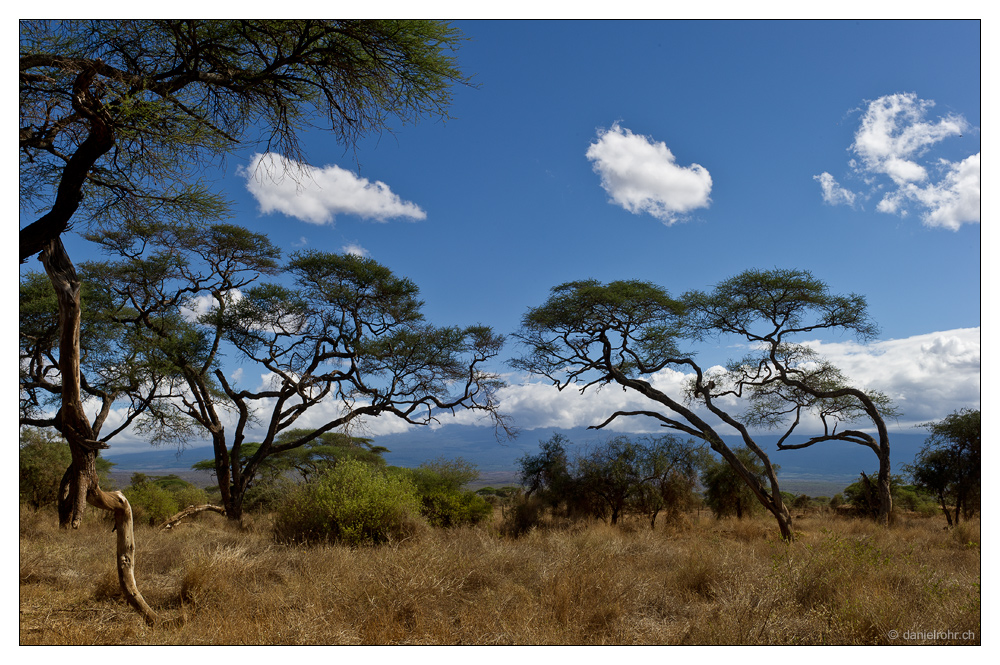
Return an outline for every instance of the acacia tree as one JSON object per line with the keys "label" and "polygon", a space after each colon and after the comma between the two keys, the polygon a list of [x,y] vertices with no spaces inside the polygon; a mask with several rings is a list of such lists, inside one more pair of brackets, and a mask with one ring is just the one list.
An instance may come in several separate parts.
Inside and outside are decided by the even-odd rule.
{"label": "acacia tree", "polygon": [[[711,459],[706,463],[701,475],[701,481],[704,488],[704,501],[717,517],[733,515],[741,519],[757,506],[756,500],[740,476],[733,472],[732,468],[723,461]],[[763,468],[753,454],[746,448],[739,448],[734,452],[749,470],[760,478],[761,482],[765,482]]]}
{"label": "acacia tree", "polygon": [[[784,429],[777,446],[781,450],[802,449],[825,441],[844,441],[871,448],[879,460],[877,520],[887,525],[891,510],[889,437],[885,419],[899,415],[888,397],[877,390],[857,388],[839,369],[806,346],[794,341],[806,334],[814,335],[828,331],[853,334],[860,342],[875,338],[879,330],[869,316],[865,297],[856,294],[842,295],[831,293],[827,285],[807,271],[774,269],[769,271],[749,270],[724,281],[708,292],[692,292],[684,295],[690,323],[697,336],[734,335],[747,343],[753,352],[738,360],[729,362],[725,371],[713,374],[704,390],[717,398],[732,396],[748,399],[749,407],[741,419],[750,426]],[[811,415],[822,424],[822,432],[796,442],[792,437],[806,416]],[[838,430],[839,425],[851,425],[864,420],[874,429],[874,435],[855,427]]]}
{"label": "acacia tree", "polygon": [[134,552],[129,505],[123,495],[101,491],[94,462],[101,445],[82,406],[80,381],[80,279],[60,237],[76,222],[114,227],[125,221],[168,222],[213,220],[225,215],[227,202],[204,185],[200,168],[253,141],[293,159],[300,158],[299,131],[314,126],[330,130],[348,147],[363,135],[388,129],[392,117],[405,121],[442,114],[449,101],[449,84],[465,81],[453,62],[459,34],[448,26],[426,21],[310,21],[91,20],[87,21],[21,21],[19,37],[19,188],[21,217],[39,216],[19,230],[20,261],[38,255],[56,292],[59,305],[60,405],[53,425],[68,440],[73,460],[63,495],[61,525],[78,527],[87,502],[115,513],[119,539],[119,574],[126,597],[151,623],[157,619],[132,584],[127,589]]}
{"label": "acacia tree", "polygon": [[[175,413],[212,441],[215,472],[227,517],[241,520],[245,494],[265,459],[291,451],[364,419],[391,414],[415,425],[435,422],[439,413],[469,408],[487,413],[501,429],[508,427],[495,399],[501,380],[481,368],[501,350],[504,339],[485,326],[439,327],[425,323],[416,285],[368,258],[319,252],[294,253],[281,272],[293,283],[254,284],[259,274],[275,271],[277,252],[265,237],[228,224],[207,227],[144,226],[96,237],[115,260],[87,265],[87,273],[114,297],[121,322],[134,327],[186,387],[180,399],[156,398],[156,409],[145,416],[144,426],[167,435],[176,427]],[[261,386],[244,387],[226,375],[218,361],[225,350],[269,377]],[[300,418],[322,403],[324,415],[318,426],[302,428]],[[255,445],[252,453],[243,449],[252,440]]]}
{"label": "acacia tree", "polygon": [[[913,462],[907,469],[912,476],[916,485],[933,493],[937,497],[949,525],[958,524],[962,516],[969,518],[978,508],[981,489],[981,424],[980,411],[965,408],[950,414],[941,421],[925,424],[931,433]],[[954,521],[948,504],[954,505]]]}
{"label": "acacia tree", "polygon": [[628,509],[649,515],[651,528],[655,528],[656,519],[661,509],[676,510],[693,487],[696,480],[695,466],[698,461],[698,451],[672,436],[633,438],[619,434],[608,439],[577,459],[575,464],[576,482],[579,492],[595,496],[597,500],[592,504],[600,507],[600,512],[607,515],[611,524],[615,525]]}
{"label": "acacia tree", "polygon": [[597,499],[596,503],[601,509],[601,513],[608,515],[610,525],[616,525],[631,500],[635,498],[640,489],[649,479],[643,476],[643,464],[646,451],[642,445],[631,440],[626,436],[613,436],[576,461],[577,479],[582,492],[594,495]]}
{"label": "acacia tree", "polygon": [[[704,441],[725,460],[747,484],[758,500],[776,519],[783,539],[793,540],[791,516],[782,501],[777,478],[767,455],[754,440],[746,426],[716,402],[712,383],[692,357],[679,351],[678,341],[697,335],[688,325],[686,303],[674,299],[661,287],[642,281],[617,281],[605,285],[593,280],[566,283],[552,289],[549,299],[542,305],[529,310],[522,320],[521,330],[514,336],[528,349],[528,354],[512,361],[514,367],[546,377],[560,390],[576,385],[583,392],[590,388],[617,384],[650,402],[651,409],[615,412],[594,428],[602,428],[620,417],[640,416],[654,418],[663,426]],[[702,405],[725,425],[734,429],[763,466],[766,482],[762,482],[731,450],[714,426],[687,404],[689,399]],[[653,385],[653,376],[667,368],[695,373],[688,394],[669,395]]]}
{"label": "acacia tree", "polygon": [[520,469],[519,476],[519,483],[525,487],[525,499],[530,498],[532,494],[543,497],[552,507],[557,506],[573,482],[570,466],[570,462],[565,446],[570,441],[564,436],[555,432],[549,440],[539,442],[540,452],[536,455],[525,454],[516,461]]}

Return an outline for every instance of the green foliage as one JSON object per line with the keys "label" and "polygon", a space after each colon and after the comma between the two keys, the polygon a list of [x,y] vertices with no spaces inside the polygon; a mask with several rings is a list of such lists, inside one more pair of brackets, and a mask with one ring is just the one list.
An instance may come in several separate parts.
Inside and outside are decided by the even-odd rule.
{"label": "green foliage", "polygon": [[133,516],[136,521],[147,521],[152,525],[163,521],[190,505],[201,505],[209,502],[206,491],[197,487],[173,474],[162,476],[148,476],[140,471],[132,474],[129,485],[123,491],[133,510]]}
{"label": "green foliage", "polygon": [[[704,488],[704,501],[717,518],[734,515],[741,520],[745,515],[761,511],[762,507],[744,480],[725,459],[712,459],[705,467],[701,475],[701,481]],[[734,453],[752,475],[753,473],[763,486],[766,482],[763,465],[753,452],[744,447],[735,450]],[[774,466],[776,472],[778,467]]]}
{"label": "green foliage", "polygon": [[517,496],[522,492],[522,488],[515,486],[505,486],[498,488],[488,486],[478,489],[475,493],[481,496],[488,497],[496,497],[502,500],[507,500]]}
{"label": "green foliage", "polygon": [[[934,512],[933,497],[914,485],[906,485],[903,476],[893,475],[890,482],[890,490],[893,501],[893,510],[902,509],[928,514]],[[877,490],[869,474],[862,474],[857,481],[844,489],[843,498],[859,515],[873,516],[877,513],[879,502]]]}
{"label": "green foliage", "polygon": [[[549,440],[540,442],[541,453],[534,455],[526,455],[519,459],[521,482],[527,487],[522,503],[532,502],[555,509],[563,508],[568,516],[605,518],[615,525],[626,512],[640,513],[649,517],[652,527],[659,512],[666,510],[671,517],[693,505],[696,471],[703,452],[671,435],[634,439],[624,436],[613,436],[570,462],[565,447],[570,442],[561,434],[554,434]],[[525,515],[537,512],[532,508]]]}
{"label": "green foliage", "polygon": [[931,433],[912,465],[905,467],[918,487],[934,495],[940,504],[949,524],[958,523],[962,517],[968,519],[979,509],[981,492],[981,419],[979,410],[966,409],[956,411],[939,422],[925,424]]}
{"label": "green foliage", "polygon": [[[19,453],[19,501],[36,508],[57,503],[60,483],[71,462],[71,453],[68,445],[62,437],[50,430],[23,426],[20,430]],[[111,488],[109,473],[114,463],[99,456],[94,460],[101,487]]]}
{"label": "green foliage", "polygon": [[275,517],[274,530],[276,538],[281,541],[311,543],[338,542],[350,545],[376,544],[407,537],[413,533],[419,524],[420,502],[412,481],[398,474],[391,474],[356,460],[346,460],[312,481],[299,485],[279,508]]}
{"label": "green foliage", "polygon": [[[612,282],[606,285],[594,280],[582,280],[563,284],[553,288],[550,297],[543,305],[532,309],[523,317],[521,330],[516,336],[529,350],[529,355],[512,361],[515,367],[548,377],[557,383],[580,379],[575,373],[559,378],[568,363],[565,358],[593,353],[600,354],[605,334],[612,333],[623,352],[614,354],[614,366],[626,376],[653,371],[663,366],[667,359],[678,355],[677,342],[683,334],[684,304],[670,297],[666,290],[651,283],[634,280]],[[575,349],[562,354],[564,344]]]}
{"label": "green foliage", "polygon": [[488,518],[492,513],[493,507],[487,500],[471,491],[453,492],[436,491],[429,494],[420,495],[421,505],[421,513],[432,526],[443,527],[451,527],[466,524],[477,524]]}
{"label": "green foliage", "polygon": [[[371,439],[351,436],[336,432],[327,432],[298,447],[282,450],[264,457],[257,466],[254,478],[245,494],[243,509],[266,511],[275,510],[296,485],[288,475],[297,474],[305,483],[331,469],[344,460],[351,459],[378,467],[385,467],[384,453],[389,452],[386,448],[373,444]],[[311,434],[314,430],[295,429],[284,432],[276,438],[276,445],[286,445]],[[240,461],[244,467],[259,451],[261,444],[256,442],[246,442],[240,446]],[[215,459],[205,459],[192,465],[193,469],[215,472]]]}
{"label": "green foliage", "polygon": [[492,505],[477,493],[464,489],[466,485],[479,478],[479,473],[474,465],[460,458],[452,460],[439,458],[406,471],[414,485],[421,502],[421,512],[431,526],[450,527],[465,524],[476,524],[486,519],[492,512]]}
{"label": "green foliage", "polygon": [[[82,218],[112,227],[127,219],[202,221],[226,217],[231,204],[204,184],[202,168],[258,138],[274,153],[305,162],[301,141],[310,129],[329,130],[347,149],[366,135],[392,129],[394,120],[404,124],[428,117],[447,117],[451,84],[468,82],[458,68],[455,54],[462,40],[460,32],[443,22],[418,20],[120,20],[24,21],[19,22],[20,89],[21,208],[26,210],[50,205],[62,171],[75,152],[86,152],[80,145],[91,129],[91,117],[100,114],[115,149],[89,158],[97,163],[84,165],[100,176],[83,179]],[[87,107],[80,113],[70,100]]]}
{"label": "green foliage", "polygon": [[541,452],[536,455],[525,455],[518,459],[517,463],[520,468],[519,479],[525,490],[525,499],[535,495],[544,502],[554,506],[563,500],[568,493],[573,481],[569,467],[569,459],[565,448],[570,442],[561,434],[555,433],[549,440],[538,442]]}
{"label": "green foliage", "polygon": [[31,428],[21,428],[19,447],[19,492],[20,502],[26,503],[36,509],[43,506],[56,504],[60,482],[71,462],[71,454],[68,446],[62,438],[53,432]]}

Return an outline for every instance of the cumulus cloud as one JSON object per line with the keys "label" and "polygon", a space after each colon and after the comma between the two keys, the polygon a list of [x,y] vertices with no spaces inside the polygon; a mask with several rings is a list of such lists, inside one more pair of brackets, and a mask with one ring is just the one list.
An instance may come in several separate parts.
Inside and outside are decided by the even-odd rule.
{"label": "cumulus cloud", "polygon": [[328,165],[321,168],[295,162],[275,153],[257,154],[252,157],[248,166],[239,171],[246,179],[246,187],[256,200],[263,214],[277,212],[315,224],[333,224],[337,215],[348,214],[382,222],[394,219],[423,220],[427,214],[416,204],[403,200],[381,181],[372,182],[336,165]]}
{"label": "cumulus cloud", "polygon": [[709,206],[712,181],[709,171],[699,164],[683,166],[676,163],[675,157],[666,144],[632,132],[616,124],[609,129],[599,131],[597,141],[589,146],[585,156],[592,162],[594,171],[600,175],[602,188],[610,195],[612,202],[635,214],[647,213],[670,226],[690,211]]}
{"label": "cumulus cloud", "polygon": [[[875,208],[879,212],[907,217],[911,207],[919,212],[924,225],[957,230],[964,224],[980,222],[980,153],[973,155],[957,163],[942,159],[928,159],[928,153],[937,143],[969,131],[969,124],[961,115],[951,114],[930,121],[927,117],[934,105],[933,101],[920,99],[913,93],[900,93],[881,97],[869,103],[863,114],[850,149],[855,156],[849,161],[854,173],[868,188],[866,196],[881,196]],[[855,205],[856,195],[841,187],[828,172],[814,177],[820,184],[825,203]]]}

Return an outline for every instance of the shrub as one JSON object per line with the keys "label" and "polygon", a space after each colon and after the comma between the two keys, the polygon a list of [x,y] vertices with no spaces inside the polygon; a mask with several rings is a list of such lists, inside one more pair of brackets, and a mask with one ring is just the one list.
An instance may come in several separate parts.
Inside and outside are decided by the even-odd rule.
{"label": "shrub", "polygon": [[149,476],[137,471],[130,477],[130,486],[122,490],[133,509],[133,516],[136,521],[147,521],[151,525],[162,522],[189,505],[199,505],[208,503],[208,495],[206,491],[172,474],[165,476]]}
{"label": "shrub", "polygon": [[316,479],[298,486],[279,507],[275,518],[274,535],[280,541],[312,543],[323,542],[339,542],[350,545],[373,544],[408,537],[419,528],[420,503],[413,483],[401,474],[390,474],[357,460],[346,459]]}
{"label": "shrub", "polygon": [[470,491],[459,492],[438,492],[421,496],[421,512],[432,526],[445,527],[457,526],[463,524],[477,524],[491,515],[493,506],[486,499]]}
{"label": "shrub", "polygon": [[247,491],[244,497],[243,507],[244,511],[259,511],[266,512],[275,511],[295,489],[297,483],[284,476],[280,476],[273,478],[257,478]]}
{"label": "shrub", "polygon": [[465,524],[476,524],[487,518],[492,512],[492,504],[476,493],[463,489],[466,484],[475,480],[480,476],[475,466],[460,458],[453,460],[440,458],[431,462],[424,463],[420,467],[403,472],[412,480],[421,503],[421,512],[432,526],[449,527]]}
{"label": "shrub", "polygon": [[37,509],[45,505],[54,505],[57,499],[60,482],[71,462],[71,455],[67,444],[59,437],[46,431],[23,427],[20,433],[19,466],[19,493],[21,501]]}
{"label": "shrub", "polygon": [[145,521],[152,525],[165,520],[179,511],[180,506],[174,493],[148,481],[126,487],[123,491],[131,506],[133,513],[133,517],[136,522]]}

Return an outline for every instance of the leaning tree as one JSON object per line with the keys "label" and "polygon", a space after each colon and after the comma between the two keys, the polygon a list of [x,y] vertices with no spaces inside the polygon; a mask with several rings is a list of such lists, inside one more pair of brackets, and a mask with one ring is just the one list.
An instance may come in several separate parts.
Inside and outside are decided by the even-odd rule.
{"label": "leaning tree", "polygon": [[[548,378],[560,391],[574,385],[582,392],[617,384],[648,403],[650,408],[616,412],[592,428],[603,428],[619,417],[639,416],[653,418],[663,426],[706,442],[743,479],[759,502],[776,518],[782,539],[793,540],[791,515],[782,500],[777,478],[766,452],[755,441],[748,427],[716,400],[715,386],[691,355],[680,350],[678,343],[698,336],[689,325],[686,303],[671,297],[663,288],[647,282],[632,280],[602,284],[594,280],[570,282],[553,288],[547,302],[526,312],[516,338],[526,347],[529,353],[512,361],[514,367]],[[763,467],[765,482],[752,472],[726,443],[715,425],[708,421],[713,417],[736,432]],[[659,373],[671,370],[693,374],[690,387],[670,395],[657,380]],[[703,406],[710,416],[695,408],[695,404]]]}
{"label": "leaning tree", "polygon": [[[899,415],[888,396],[875,389],[858,387],[837,367],[802,341],[824,333],[850,334],[862,342],[873,339],[879,331],[869,314],[866,300],[862,295],[832,293],[827,285],[807,271],[776,269],[767,271],[749,270],[721,282],[708,292],[691,292],[684,295],[691,330],[700,337],[732,336],[751,350],[746,356],[728,363],[724,371],[712,373],[708,390],[716,398],[736,397],[747,400],[749,406],[741,419],[750,426],[782,430],[778,443],[779,450],[801,449],[826,441],[841,441],[865,446],[874,452],[878,460],[877,493],[879,500],[877,519],[887,525],[892,506],[890,487],[890,448],[886,419]],[[820,432],[794,438],[798,430],[819,424]],[[866,424],[870,431],[859,428],[859,423]]]}
{"label": "leaning tree", "polygon": [[[115,512],[119,536],[119,570],[123,580],[131,575],[132,550],[130,508],[122,495],[100,489],[94,461],[102,445],[82,404],[80,378],[81,283],[61,237],[77,223],[114,228],[126,221],[177,223],[216,220],[225,215],[229,204],[206,184],[203,168],[250,144],[262,145],[293,160],[301,158],[300,135],[312,126],[331,131],[348,147],[369,133],[390,130],[393,117],[405,123],[427,116],[442,116],[450,100],[449,85],[466,80],[455,66],[454,52],[461,37],[452,27],[429,21],[246,20],[232,21],[174,20],[87,20],[83,21],[21,21],[19,35],[19,204],[21,218],[35,219],[19,228],[20,262],[38,255],[57,294],[60,315],[58,360],[61,388],[55,426],[70,444],[73,462],[63,500],[63,526],[79,526],[87,502]],[[125,595],[150,623],[157,617],[123,581]]]}

